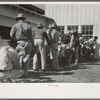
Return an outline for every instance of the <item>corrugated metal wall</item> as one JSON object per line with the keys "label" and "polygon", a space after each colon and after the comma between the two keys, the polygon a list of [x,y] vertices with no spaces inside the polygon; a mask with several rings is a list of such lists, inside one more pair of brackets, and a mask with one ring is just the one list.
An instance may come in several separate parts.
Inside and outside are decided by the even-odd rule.
{"label": "corrugated metal wall", "polygon": [[57,24],[61,25],[70,24],[92,24],[96,22],[97,20],[98,22],[99,15],[100,5],[85,5],[79,4],[81,5],[67,4],[47,4],[46,7],[46,16],[50,16],[48,17],[54,18],[57,23]]}
{"label": "corrugated metal wall", "polygon": [[100,4],[47,4],[45,8],[46,12],[46,16],[48,16],[52,18],[54,18],[55,22],[59,25],[94,25],[93,35],[97,35],[99,37],[98,42],[98,46],[97,51],[95,55],[96,55],[96,58],[100,58]]}

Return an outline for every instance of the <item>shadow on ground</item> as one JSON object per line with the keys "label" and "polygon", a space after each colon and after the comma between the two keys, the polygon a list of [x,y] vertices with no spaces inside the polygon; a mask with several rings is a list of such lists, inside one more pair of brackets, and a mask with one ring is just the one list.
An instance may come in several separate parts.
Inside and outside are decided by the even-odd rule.
{"label": "shadow on ground", "polygon": [[[30,83],[37,83],[35,82],[42,83],[46,82],[44,83],[48,82],[46,83],[51,82],[59,82],[55,80],[57,79],[53,80],[50,76],[55,75],[53,76],[62,75],[71,75],[75,73],[71,72],[64,72],[60,73],[56,71],[57,72],[51,72],[47,71],[49,72],[29,72],[29,75],[24,77],[22,77],[18,80],[16,82]],[[47,76],[49,77],[46,77]]]}
{"label": "shadow on ground", "polygon": [[52,80],[53,75],[54,76],[57,76],[59,79],[59,75],[63,76],[61,77],[68,75],[66,76],[71,75],[75,74],[75,73],[71,71],[81,69],[85,69],[90,68],[82,64],[78,65],[80,66],[73,66],[70,68],[65,68],[67,69],[63,68],[59,68],[58,70],[54,70],[50,71],[49,70],[45,72],[34,72],[32,69],[30,70],[28,75],[23,77],[22,77],[15,82],[17,83],[21,82],[22,83],[43,83],[56,82],[60,82],[60,81],[53,78]]}

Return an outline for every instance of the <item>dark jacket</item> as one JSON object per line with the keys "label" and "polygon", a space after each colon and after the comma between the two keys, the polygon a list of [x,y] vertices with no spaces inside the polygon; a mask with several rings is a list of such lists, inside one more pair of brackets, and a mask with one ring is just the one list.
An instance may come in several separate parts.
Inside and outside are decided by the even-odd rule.
{"label": "dark jacket", "polygon": [[69,44],[70,40],[70,36],[65,34],[64,33],[61,37],[61,42],[64,44]]}

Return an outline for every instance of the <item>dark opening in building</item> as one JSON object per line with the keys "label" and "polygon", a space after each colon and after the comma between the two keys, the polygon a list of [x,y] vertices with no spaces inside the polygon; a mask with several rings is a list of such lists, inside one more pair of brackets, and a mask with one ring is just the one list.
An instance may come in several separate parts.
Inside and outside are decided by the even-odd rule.
{"label": "dark opening in building", "polygon": [[10,39],[10,33],[11,27],[1,26],[0,27],[0,35],[2,39]]}

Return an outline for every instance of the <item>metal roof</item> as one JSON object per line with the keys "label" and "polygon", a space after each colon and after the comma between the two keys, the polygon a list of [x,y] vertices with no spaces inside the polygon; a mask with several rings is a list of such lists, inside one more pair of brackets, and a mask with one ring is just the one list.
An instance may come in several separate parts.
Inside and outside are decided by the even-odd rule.
{"label": "metal roof", "polygon": [[25,5],[23,4],[19,4],[19,6],[24,8],[35,12],[42,15],[43,14],[45,14],[45,11],[44,10],[37,7],[33,5],[29,4]]}

